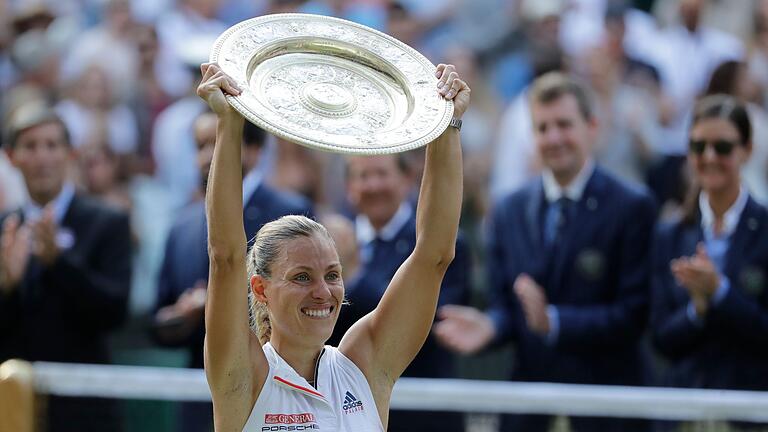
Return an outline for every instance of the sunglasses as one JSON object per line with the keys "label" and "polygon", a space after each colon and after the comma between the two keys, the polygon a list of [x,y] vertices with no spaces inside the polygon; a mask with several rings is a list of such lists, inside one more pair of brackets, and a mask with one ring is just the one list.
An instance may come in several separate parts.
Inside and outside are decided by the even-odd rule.
{"label": "sunglasses", "polygon": [[719,156],[727,156],[731,154],[736,145],[733,141],[730,141],[721,139],[712,141],[704,140],[691,140],[689,143],[689,151],[697,155],[702,155],[705,151],[708,144],[712,146],[715,153]]}

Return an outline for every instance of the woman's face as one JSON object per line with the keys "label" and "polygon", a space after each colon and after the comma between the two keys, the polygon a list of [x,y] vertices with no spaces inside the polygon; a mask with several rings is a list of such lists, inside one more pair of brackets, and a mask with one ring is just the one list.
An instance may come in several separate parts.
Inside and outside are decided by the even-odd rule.
{"label": "woman's face", "polygon": [[691,131],[688,158],[689,163],[696,178],[703,190],[709,193],[717,193],[740,187],[740,169],[749,157],[751,147],[743,144],[737,129],[729,120],[720,118],[701,119],[694,125]]}
{"label": "woman's face", "polygon": [[287,241],[277,260],[272,264],[271,277],[266,284],[265,293],[267,304],[271,314],[272,338],[295,339],[300,343],[314,345],[318,342],[324,343],[332,334],[344,296],[344,287],[341,275],[342,270],[339,258],[334,246],[328,239],[318,233],[310,237],[298,237]]}

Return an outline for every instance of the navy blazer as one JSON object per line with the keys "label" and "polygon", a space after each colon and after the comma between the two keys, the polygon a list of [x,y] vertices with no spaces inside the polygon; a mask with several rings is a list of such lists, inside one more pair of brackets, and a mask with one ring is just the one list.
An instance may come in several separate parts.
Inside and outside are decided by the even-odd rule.
{"label": "navy blazer", "polygon": [[726,254],[724,274],[730,281],[730,290],[720,303],[711,307],[700,326],[691,322],[686,313],[689,297],[686,290],[677,284],[670,269],[670,260],[695,254],[697,244],[704,241],[700,218],[691,223],[678,222],[660,226],[656,234],[654,247],[652,322],[654,341],[659,351],[672,361],[668,383],[677,386],[729,389],[768,390],[768,289],[768,211],[750,198],[731,237],[729,248]]}
{"label": "navy blazer", "polygon": [[[656,211],[654,201],[647,193],[613,178],[597,166],[574,210],[562,240],[552,247],[545,246],[543,233],[544,217],[548,204],[545,198],[541,177],[509,196],[495,207],[489,223],[488,275],[496,300],[489,312],[496,325],[497,342],[512,340],[517,342],[514,378],[520,380],[605,384],[640,384],[644,381],[645,365],[639,342],[646,323],[649,298],[649,251]],[[557,307],[559,314],[559,337],[552,343],[529,331],[513,288],[514,281],[522,273],[526,273],[544,288],[549,303]]]}
{"label": "navy blazer", "polygon": [[[375,309],[395,273],[415,248],[416,236],[416,221],[415,209],[409,220],[391,240],[387,241],[378,240],[372,256],[368,263],[362,265],[355,277],[345,283],[346,296],[350,304],[342,307],[339,319],[329,343],[336,346],[350,326]],[[455,248],[455,258],[447,270],[441,286],[438,304],[467,304],[470,293],[470,278],[471,270],[470,256],[467,242],[460,235]],[[455,377],[453,354],[439,346],[430,335],[419,353],[402,376],[431,377],[439,378]]]}
{"label": "navy blazer", "polygon": [[9,358],[21,358],[26,360],[89,363],[107,363],[109,359],[106,341],[108,332],[121,324],[125,318],[130,288],[131,270],[131,236],[128,215],[89,198],[75,194],[60,224],[59,231],[71,239],[71,247],[65,248],[51,267],[44,269],[37,258],[32,256],[20,285],[9,295],[0,294],[0,363]]}
{"label": "navy blazer", "polygon": [[[164,260],[160,272],[156,309],[174,304],[185,290],[194,286],[197,281],[207,281],[209,276],[209,263],[207,251],[207,226],[204,203],[198,200],[183,209],[170,231],[166,244]],[[254,192],[244,207],[244,227],[249,247],[260,228],[266,223],[286,215],[302,215],[313,217],[310,203],[297,195],[276,190],[262,182]],[[204,322],[187,340],[172,342],[157,340],[165,346],[187,346],[191,353],[191,367],[203,367],[203,358]]]}

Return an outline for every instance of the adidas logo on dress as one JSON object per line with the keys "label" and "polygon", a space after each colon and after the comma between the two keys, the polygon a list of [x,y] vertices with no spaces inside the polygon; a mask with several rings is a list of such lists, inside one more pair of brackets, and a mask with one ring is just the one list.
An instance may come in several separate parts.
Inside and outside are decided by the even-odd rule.
{"label": "adidas logo on dress", "polygon": [[363,403],[356,398],[353,394],[348,391],[347,390],[342,407],[343,411],[347,414],[363,410]]}

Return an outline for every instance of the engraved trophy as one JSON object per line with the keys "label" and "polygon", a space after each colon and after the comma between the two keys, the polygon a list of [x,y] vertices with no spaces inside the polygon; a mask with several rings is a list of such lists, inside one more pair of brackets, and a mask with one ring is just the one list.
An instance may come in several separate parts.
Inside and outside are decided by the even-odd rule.
{"label": "engraved trophy", "polygon": [[425,145],[439,136],[447,128],[453,113],[453,103],[442,98],[436,90],[435,66],[413,48],[385,34],[365,26],[340,19],[308,14],[274,14],[244,21],[230,28],[217,39],[212,49],[210,60],[218,63],[222,70],[235,79],[243,92],[238,96],[227,96],[229,103],[248,120],[269,132],[287,140],[312,148],[339,153],[358,154],[382,154],[402,152]]}

